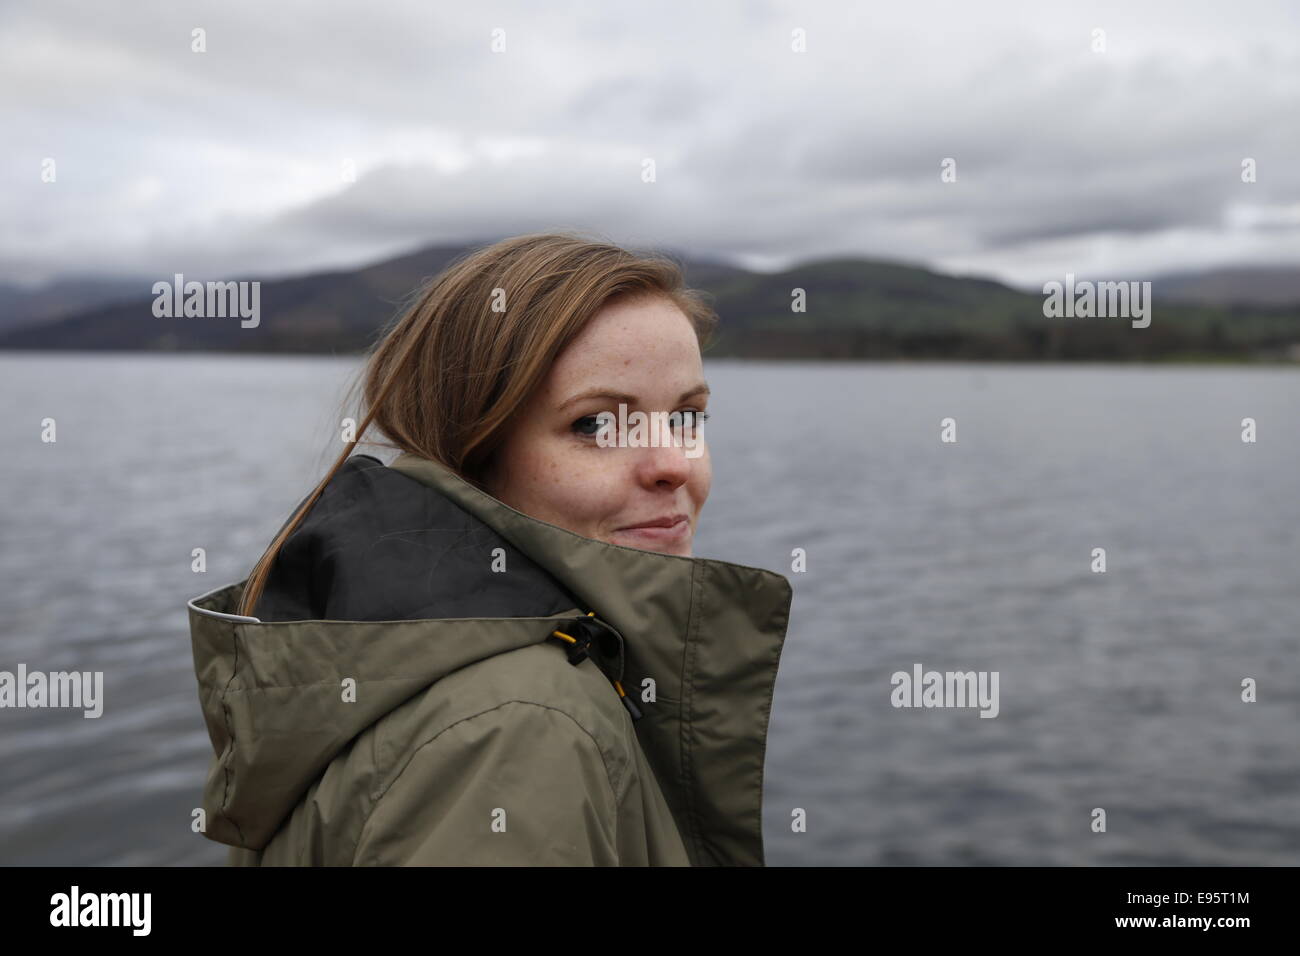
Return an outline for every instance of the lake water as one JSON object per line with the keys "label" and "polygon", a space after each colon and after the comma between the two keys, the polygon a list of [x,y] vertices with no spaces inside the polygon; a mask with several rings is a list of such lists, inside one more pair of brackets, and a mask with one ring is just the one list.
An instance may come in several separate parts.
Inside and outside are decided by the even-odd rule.
{"label": "lake water", "polygon": [[[695,553],[770,568],[790,577],[796,595],[772,713],[764,790],[768,865],[981,864],[1300,864],[1300,369],[708,362],[714,483]],[[0,670],[104,670],[105,715],[92,721],[71,710],[0,710],[0,864],[222,864],[226,849],[190,831],[211,752],[198,707],[184,602],[199,592],[241,578],[337,448],[338,405],[355,361],[306,358],[0,354],[4,464],[0,476]],[[924,669],[999,672],[999,714],[991,720],[972,709],[894,708],[891,674]],[[939,441],[942,418],[957,420],[957,442]],[[1244,417],[1258,421],[1257,443],[1239,440]],[[41,420],[56,419],[57,442],[41,442]],[[206,548],[207,573],[191,571],[193,548]],[[1242,702],[1242,679],[1258,681],[1257,702]],[[1106,574],[1089,570],[1096,547],[1106,548]],[[1106,810],[1106,833],[1091,832],[1094,807]],[[806,812],[807,832],[791,831],[792,808]],[[793,549],[807,552],[807,571],[791,571]]]}

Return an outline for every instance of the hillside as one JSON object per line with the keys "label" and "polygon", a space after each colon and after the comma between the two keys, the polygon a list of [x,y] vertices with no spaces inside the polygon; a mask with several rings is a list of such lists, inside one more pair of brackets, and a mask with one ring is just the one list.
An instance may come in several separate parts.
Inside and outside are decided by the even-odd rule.
{"label": "hillside", "polygon": [[[1285,357],[1300,340],[1300,307],[1295,304],[1174,304],[1157,291],[1150,328],[1137,329],[1120,318],[1045,318],[1042,295],[1023,292],[987,279],[943,275],[916,266],[862,259],[838,258],[805,263],[778,273],[759,273],[716,262],[694,262],[680,258],[689,283],[708,292],[722,320],[708,355],[777,358],[940,358],[1126,360]],[[322,272],[261,282],[259,327],[242,329],[238,318],[155,318],[151,293],[62,318],[6,329],[0,321],[0,349],[41,349],[349,353],[366,349],[393,317],[402,299],[469,247],[435,246],[359,269]],[[806,290],[807,311],[791,311],[792,290]]]}

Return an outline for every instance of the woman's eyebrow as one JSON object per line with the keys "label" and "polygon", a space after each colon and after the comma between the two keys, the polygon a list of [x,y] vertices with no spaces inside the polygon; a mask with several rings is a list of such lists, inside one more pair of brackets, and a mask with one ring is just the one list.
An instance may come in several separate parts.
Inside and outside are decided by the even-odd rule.
{"label": "woman's eyebrow", "polygon": [[[598,387],[578,394],[566,400],[557,407],[561,410],[580,401],[598,398],[613,400],[630,406],[638,403],[636,397],[628,394]],[[678,403],[697,395],[705,395],[710,394],[710,389],[706,382],[700,382],[685,391],[678,399]]]}

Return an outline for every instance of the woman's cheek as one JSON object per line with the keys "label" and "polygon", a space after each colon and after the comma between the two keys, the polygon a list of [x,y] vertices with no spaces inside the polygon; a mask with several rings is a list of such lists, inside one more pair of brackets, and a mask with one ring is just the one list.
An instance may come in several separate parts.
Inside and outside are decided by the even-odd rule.
{"label": "woman's cheek", "polygon": [[588,529],[586,536],[603,539],[617,527],[621,519],[626,517],[625,503],[633,497],[635,489],[621,484],[614,474],[595,472],[583,484],[581,497],[575,502],[575,507],[581,510],[584,524]]}
{"label": "woman's cheek", "polygon": [[702,506],[710,493],[712,478],[711,461],[708,450],[707,445],[702,445],[703,453],[694,463],[690,482],[693,486],[694,494],[698,507]]}

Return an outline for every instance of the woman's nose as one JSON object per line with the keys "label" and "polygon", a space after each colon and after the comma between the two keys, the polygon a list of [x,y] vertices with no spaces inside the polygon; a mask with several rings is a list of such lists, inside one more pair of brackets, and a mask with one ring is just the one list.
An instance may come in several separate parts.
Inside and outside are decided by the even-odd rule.
{"label": "woman's nose", "polygon": [[640,469],[648,484],[667,483],[672,487],[679,486],[687,481],[691,473],[692,461],[699,459],[687,456],[690,451],[680,439],[672,443],[665,442],[655,445],[650,445],[638,450],[641,456]]}

